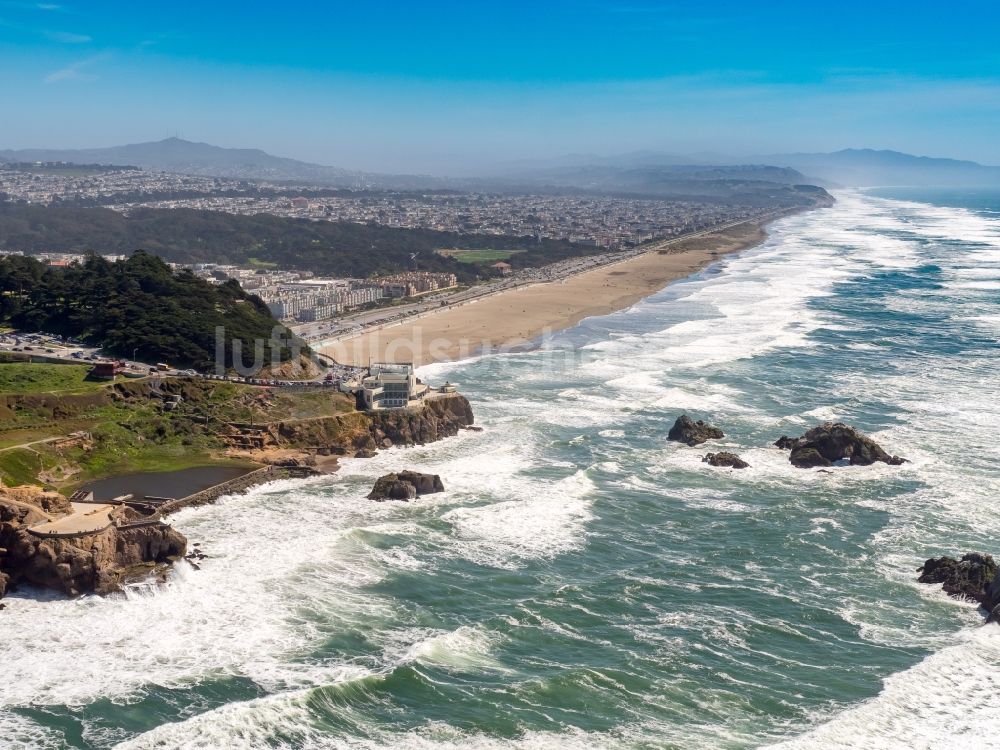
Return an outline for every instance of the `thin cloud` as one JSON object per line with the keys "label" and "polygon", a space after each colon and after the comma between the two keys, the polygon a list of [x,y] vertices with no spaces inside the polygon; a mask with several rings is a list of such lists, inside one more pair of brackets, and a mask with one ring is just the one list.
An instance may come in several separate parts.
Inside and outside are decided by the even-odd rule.
{"label": "thin cloud", "polygon": [[86,70],[106,56],[101,55],[89,58],[72,63],[51,73],[44,77],[43,82],[47,84],[70,81],[90,81],[97,80],[98,76]]}
{"label": "thin cloud", "polygon": [[45,34],[50,40],[67,44],[84,44],[92,41],[92,37],[88,35],[61,31],[46,31]]}
{"label": "thin cloud", "polygon": [[46,12],[64,11],[65,9],[63,5],[52,3],[44,3],[20,2],[8,0],[1,0],[0,7],[21,10],[38,10]]}

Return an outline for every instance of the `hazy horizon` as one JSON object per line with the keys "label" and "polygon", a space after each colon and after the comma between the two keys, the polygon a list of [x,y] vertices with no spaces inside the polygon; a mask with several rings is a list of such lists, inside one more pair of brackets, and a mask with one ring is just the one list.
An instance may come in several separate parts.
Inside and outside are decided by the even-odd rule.
{"label": "hazy horizon", "polygon": [[445,2],[431,9],[390,2],[376,11],[345,4],[304,4],[282,11],[234,5],[139,7],[114,2],[98,5],[0,1],[1,77],[11,105],[0,116],[0,148],[98,148],[177,137],[232,148],[258,148],[275,155],[351,169],[386,172],[472,174],[504,163],[581,154],[613,155],[642,150],[683,154],[718,152],[738,156],[869,148],[1000,164],[1000,145],[994,137],[1000,106],[1000,57],[990,36],[1000,12],[983,1],[971,4],[979,23],[940,13],[929,3],[846,4],[834,10],[778,2],[759,9],[722,1],[708,14],[691,5],[637,0],[628,4],[596,2],[473,8]]}

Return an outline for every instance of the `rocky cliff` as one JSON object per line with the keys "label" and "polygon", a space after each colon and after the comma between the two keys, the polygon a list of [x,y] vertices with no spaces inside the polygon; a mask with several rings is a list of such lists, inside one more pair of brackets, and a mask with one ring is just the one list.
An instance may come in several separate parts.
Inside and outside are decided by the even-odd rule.
{"label": "rocky cliff", "polygon": [[386,448],[395,445],[415,445],[429,443],[455,434],[474,423],[474,416],[468,400],[460,394],[450,394],[427,400],[418,407],[372,412],[356,412],[318,418],[277,422],[268,426],[270,442],[278,446],[326,449],[343,454],[361,452],[366,454],[379,448]]}
{"label": "rocky cliff", "polygon": [[158,564],[166,564],[182,556],[186,550],[186,538],[165,524],[154,522],[123,528],[112,526],[100,532],[69,537],[39,538],[26,530],[29,526],[66,515],[70,509],[68,501],[60,495],[32,487],[0,488],[0,597],[21,582],[51,588],[72,596],[87,592],[108,593],[117,590],[128,576],[147,572]]}

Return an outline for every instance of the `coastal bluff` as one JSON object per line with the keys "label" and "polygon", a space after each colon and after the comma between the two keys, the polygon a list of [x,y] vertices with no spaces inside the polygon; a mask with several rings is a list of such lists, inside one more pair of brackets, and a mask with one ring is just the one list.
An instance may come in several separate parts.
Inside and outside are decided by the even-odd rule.
{"label": "coastal bluff", "polygon": [[360,453],[367,455],[381,448],[422,445],[455,435],[474,424],[475,419],[469,402],[462,394],[453,393],[426,399],[417,406],[405,408],[367,412],[360,411],[322,417],[274,422],[267,427],[267,442],[273,446],[307,449],[311,448],[324,449],[336,454],[349,455]]}
{"label": "coastal bluff", "polygon": [[[186,538],[165,523],[121,517],[101,528],[43,534],[33,533],[29,528],[71,517],[74,509],[69,501],[61,495],[31,486],[10,488],[0,487],[0,598],[21,583],[54,589],[70,596],[91,592],[105,594],[119,590],[123,582],[131,577],[147,574],[157,566],[170,563],[184,555],[187,544]],[[123,507],[113,513],[128,513]]]}

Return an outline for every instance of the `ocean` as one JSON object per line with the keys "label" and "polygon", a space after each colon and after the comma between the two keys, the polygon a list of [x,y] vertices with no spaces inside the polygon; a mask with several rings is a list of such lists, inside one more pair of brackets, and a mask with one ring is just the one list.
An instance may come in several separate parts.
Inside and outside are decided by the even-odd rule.
{"label": "ocean", "polygon": [[[1000,627],[986,626],[976,608],[916,582],[916,569],[926,557],[976,550],[1000,554],[1000,410],[996,380],[1000,332],[1000,193],[840,192],[835,207],[779,220],[764,244],[724,260],[620,313],[587,320],[525,352],[425,367],[426,380],[458,382],[484,428],[425,447],[389,450],[370,460],[347,460],[336,477],[279,482],[177,514],[172,522],[209,556],[198,571],[182,563],[165,585],[134,585],[122,596],[65,600],[35,592],[12,596],[0,616],[0,747],[63,748],[979,748],[1000,733]],[[828,472],[795,469],[771,442],[832,418],[855,425],[910,462],[902,466],[838,467]],[[377,475],[403,467],[440,474],[448,491],[409,503],[375,503],[364,499]],[[724,428],[725,439],[695,449],[665,441],[670,425],[683,412]],[[752,465],[745,471],[717,470],[700,461],[707,449],[735,450]]]}

